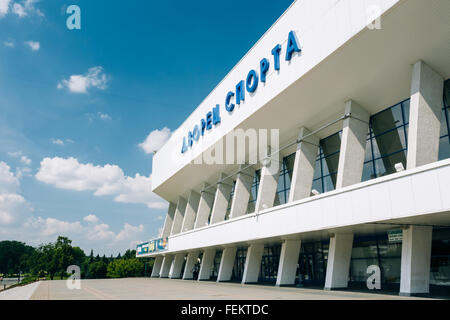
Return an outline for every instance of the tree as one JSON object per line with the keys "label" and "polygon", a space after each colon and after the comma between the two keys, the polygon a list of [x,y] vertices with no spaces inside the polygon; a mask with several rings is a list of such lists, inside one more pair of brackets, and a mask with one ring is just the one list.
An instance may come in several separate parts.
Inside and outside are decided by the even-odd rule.
{"label": "tree", "polygon": [[107,271],[108,263],[105,262],[101,260],[99,261],[94,262],[90,264],[89,265],[89,274],[90,278],[99,279],[106,278],[107,274]]}
{"label": "tree", "polygon": [[30,270],[29,258],[35,250],[33,247],[29,246],[22,242],[16,241],[0,241],[0,273],[5,274],[11,274],[21,272],[26,272]]}
{"label": "tree", "polygon": [[131,259],[117,259],[109,263],[107,270],[107,276],[111,278],[118,278],[131,277],[142,276],[144,272],[144,263],[135,257]]}
{"label": "tree", "polygon": [[74,251],[71,245],[72,241],[66,237],[58,236],[57,240],[55,244],[55,252],[54,256],[56,260],[56,263],[60,272],[61,280],[66,273],[66,271],[68,266],[73,264],[74,260],[75,260]]}

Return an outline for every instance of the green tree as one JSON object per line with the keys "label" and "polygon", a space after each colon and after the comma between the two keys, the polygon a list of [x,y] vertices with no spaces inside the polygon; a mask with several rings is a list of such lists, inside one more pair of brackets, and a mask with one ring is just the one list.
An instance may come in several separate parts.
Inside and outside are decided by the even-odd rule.
{"label": "green tree", "polygon": [[29,262],[29,258],[35,250],[33,247],[29,246],[22,242],[16,241],[0,241],[0,273],[5,274],[12,274],[22,272],[28,272],[30,268]]}
{"label": "green tree", "polygon": [[144,272],[144,263],[135,257],[131,259],[117,259],[109,263],[107,270],[107,277],[113,278],[117,278],[132,277],[142,276]]}

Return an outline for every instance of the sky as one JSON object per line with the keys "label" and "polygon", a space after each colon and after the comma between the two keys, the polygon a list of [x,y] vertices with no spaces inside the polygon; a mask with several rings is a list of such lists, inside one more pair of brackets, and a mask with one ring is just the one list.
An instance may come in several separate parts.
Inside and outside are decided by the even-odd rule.
{"label": "sky", "polygon": [[[171,0],[0,0],[0,240],[18,240],[34,246],[56,240],[58,235],[66,236],[88,253],[93,249],[96,254],[117,255],[141,242],[157,237],[163,225],[168,205],[166,201],[151,192],[152,156],[254,44],[289,6],[293,0],[262,1],[254,0],[193,1]],[[65,12],[71,4],[80,7],[81,29],[68,29],[66,22],[70,15]]]}

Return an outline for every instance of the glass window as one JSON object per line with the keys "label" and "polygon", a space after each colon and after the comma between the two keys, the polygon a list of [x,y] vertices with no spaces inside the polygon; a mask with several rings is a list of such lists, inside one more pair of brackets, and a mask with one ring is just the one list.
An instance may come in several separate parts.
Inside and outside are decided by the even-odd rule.
{"label": "glass window", "polygon": [[259,280],[261,282],[276,282],[277,275],[279,263],[281,249],[281,245],[276,245],[264,248],[264,252],[262,258],[260,269]]}
{"label": "glass window", "polygon": [[236,254],[235,262],[232,273],[232,277],[231,280],[240,282],[242,279],[244,271],[246,256],[247,252],[247,248],[238,248]]}
{"label": "glass window", "polygon": [[261,172],[261,170],[257,170],[255,173],[255,174],[251,188],[251,191],[247,209],[247,213],[251,213],[255,212],[255,207],[257,199],[259,186],[260,182]]}
{"label": "glass window", "polygon": [[210,280],[216,280],[218,275],[221,259],[222,255],[222,251],[216,251],[215,257],[213,263],[213,267],[211,273]]}
{"label": "glass window", "polygon": [[230,195],[228,199],[228,204],[224,220],[228,220],[230,215],[232,203],[233,198],[235,189],[236,181],[235,182],[234,180],[233,185]]}
{"label": "glass window", "polygon": [[432,251],[430,277],[430,284],[444,286],[450,286],[450,228],[434,228],[433,232]]}
{"label": "glass window", "polygon": [[315,168],[313,184],[312,188],[322,193],[334,190],[336,185],[337,172],[339,163],[339,158],[342,132],[338,132],[320,141],[318,155]]}
{"label": "glass window", "polygon": [[281,166],[280,173],[278,181],[277,192],[275,199],[274,206],[287,203],[289,196],[289,191],[290,191],[292,175],[295,158],[295,153],[291,154],[291,155],[284,157]]}
{"label": "glass window", "polygon": [[445,81],[443,105],[441,123],[440,139],[439,150],[439,160],[443,160],[449,158],[450,158],[450,134],[449,136],[450,128],[450,80]]}
{"label": "glass window", "polygon": [[407,142],[410,104],[409,99],[371,116],[368,136],[366,144],[366,150],[362,181],[366,181],[375,178],[383,176],[396,172],[395,165],[401,162],[406,169],[407,147]]}

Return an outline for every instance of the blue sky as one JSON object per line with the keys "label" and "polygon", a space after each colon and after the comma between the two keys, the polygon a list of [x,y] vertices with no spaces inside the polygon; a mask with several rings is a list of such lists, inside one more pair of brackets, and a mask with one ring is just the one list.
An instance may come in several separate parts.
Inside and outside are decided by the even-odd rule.
{"label": "blue sky", "polygon": [[[83,0],[0,0],[0,239],[21,240],[34,245],[55,240],[59,234],[68,236],[88,253],[92,247],[96,253],[111,255],[133,246],[138,242],[157,236],[162,225],[167,204],[151,192],[152,150],[157,149],[288,7],[293,0],[264,1],[250,0],[205,1]],[[68,30],[66,26],[66,8],[74,3],[81,8],[81,30]]]}

